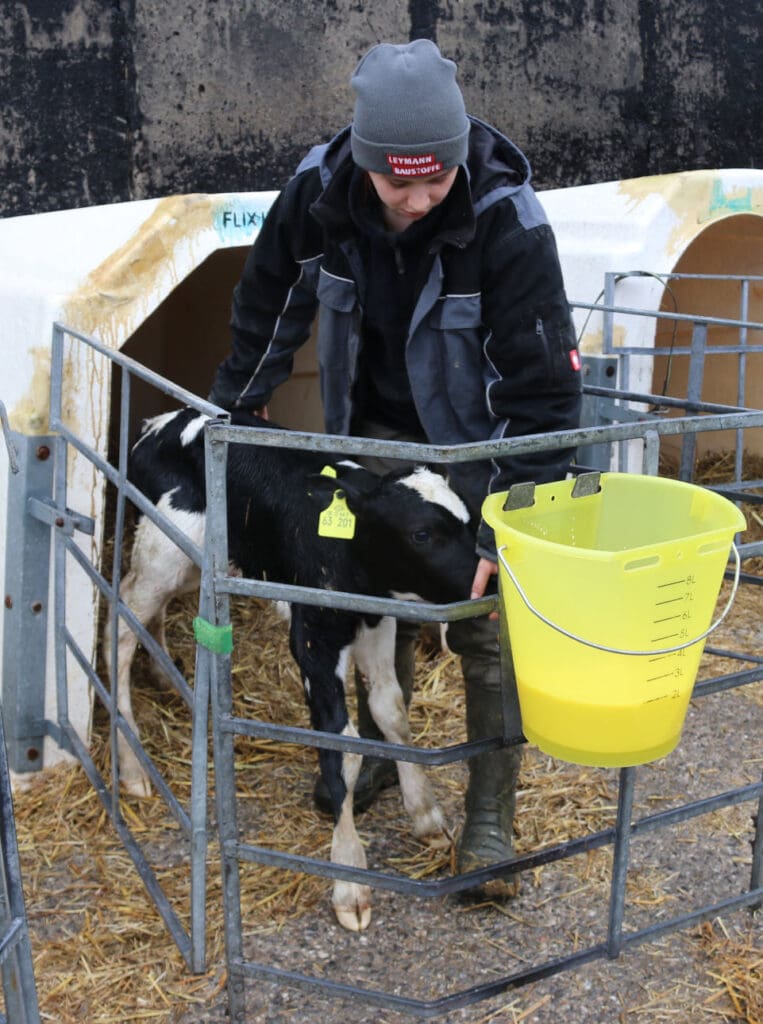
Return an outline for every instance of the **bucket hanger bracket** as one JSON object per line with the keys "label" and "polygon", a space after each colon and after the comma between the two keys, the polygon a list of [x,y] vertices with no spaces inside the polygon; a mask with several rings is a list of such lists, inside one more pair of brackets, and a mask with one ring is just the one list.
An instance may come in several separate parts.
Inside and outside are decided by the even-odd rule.
{"label": "bucket hanger bracket", "polygon": [[586,497],[601,492],[601,487],[600,480],[601,474],[598,470],[581,474],[576,477],[572,493],[572,498]]}
{"label": "bucket hanger bracket", "polygon": [[535,482],[514,483],[508,490],[506,499],[503,506],[503,511],[512,511],[524,508],[532,507],[535,503]]}

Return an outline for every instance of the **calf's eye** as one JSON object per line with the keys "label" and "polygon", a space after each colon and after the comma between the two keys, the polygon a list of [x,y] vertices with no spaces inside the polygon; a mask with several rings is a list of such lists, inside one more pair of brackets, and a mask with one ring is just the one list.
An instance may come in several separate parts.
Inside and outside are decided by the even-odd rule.
{"label": "calf's eye", "polygon": [[412,541],[416,544],[427,544],[431,539],[431,532],[427,529],[420,529],[412,532],[411,537]]}

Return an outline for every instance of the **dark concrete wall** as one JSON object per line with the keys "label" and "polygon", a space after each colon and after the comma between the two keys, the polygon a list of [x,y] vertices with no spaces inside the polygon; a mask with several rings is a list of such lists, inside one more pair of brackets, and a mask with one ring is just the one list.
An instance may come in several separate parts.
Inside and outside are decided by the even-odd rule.
{"label": "dark concrete wall", "polygon": [[359,56],[374,42],[428,36],[460,64],[460,80],[470,111],[496,124],[528,153],[538,188],[547,188],[705,167],[760,166],[762,113],[760,0],[498,0],[392,0],[383,4],[354,0],[166,0],[157,4],[144,0],[3,0],[0,15],[0,206],[3,216],[180,193],[256,190],[281,187],[304,150],[349,121],[353,102],[347,80]]}

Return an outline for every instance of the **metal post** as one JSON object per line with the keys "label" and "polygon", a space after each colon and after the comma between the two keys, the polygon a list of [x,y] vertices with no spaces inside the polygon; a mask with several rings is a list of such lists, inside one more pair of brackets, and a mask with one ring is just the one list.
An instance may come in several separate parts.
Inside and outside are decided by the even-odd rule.
{"label": "metal post", "polygon": [[[585,354],[582,358],[583,379],[585,385],[603,388],[613,388],[617,387],[618,365],[618,356],[612,355]],[[613,399],[584,393],[582,404],[580,427],[595,427],[613,420],[612,411]],[[588,469],[606,472],[610,470],[612,462],[612,444],[607,444],[581,446],[578,450],[576,460],[578,464]]]}
{"label": "metal post", "polygon": [[[228,1012],[232,1024],[246,1024],[245,976],[236,968],[243,958],[240,889],[240,868],[238,854],[238,819],[236,799],[234,732],[223,727],[223,720],[232,714],[231,654],[217,653],[205,659],[212,670],[210,682],[213,711],[213,735],[215,774],[215,790],[220,843],[226,954],[228,969]],[[227,439],[214,438],[214,424],[208,424],[205,430],[205,454],[207,478],[207,516],[200,611],[201,615],[216,627],[230,626],[229,598],[226,592],[217,592],[216,577],[226,573],[228,564],[226,471],[228,448]]]}
{"label": "metal post", "polygon": [[614,314],[612,310],[614,306],[615,290],[619,275],[612,272],[606,272],[604,276],[604,306],[607,307],[603,313],[602,334],[602,353],[606,355],[612,355],[614,351]]}
{"label": "metal post", "polygon": [[2,966],[3,989],[7,1019],[14,1024],[39,1024],[39,1011],[24,900],[12,798],[10,776],[6,753],[5,736],[0,716],[0,845],[2,865],[2,887],[0,891],[0,920],[5,931],[0,937],[0,962]]}
{"label": "metal post", "polygon": [[[748,334],[747,326],[739,326],[739,344],[737,392],[737,405],[746,406],[746,382],[747,360],[746,350]],[[735,480],[741,481],[743,476],[744,436],[744,430],[740,428],[736,431],[735,464]],[[746,323],[749,312],[749,280],[741,280],[740,307],[740,319]]]}
{"label": "metal post", "polygon": [[521,715],[516,678],[513,662],[508,624],[504,601],[501,595],[503,583],[499,575],[499,615],[500,659],[503,725],[503,735],[504,743],[510,743],[516,742],[517,737],[523,737]]}
{"label": "metal post", "polygon": [[13,433],[10,438],[14,447],[18,472],[9,474],[6,522],[6,553],[4,603],[5,610],[2,673],[2,710],[8,746],[8,757],[11,770],[20,773],[36,771],[42,768],[45,727],[45,694],[50,548],[50,526],[29,515],[30,498],[50,502],[53,486],[53,437],[29,436]]}
{"label": "metal post", "polygon": [[[707,341],[707,324],[696,322],[693,326],[687,388],[687,401],[691,403],[700,402],[704,377],[705,353]],[[679,476],[682,481],[692,481],[696,448],[696,435],[693,431],[684,435],[681,452]]]}
{"label": "metal post", "polygon": [[611,958],[616,958],[622,949],[622,928],[624,912],[631,830],[632,813],[636,770],[631,767],[620,770],[617,817],[610,899],[610,905],[607,947],[607,955]]}
{"label": "metal post", "polygon": [[[111,647],[110,684],[109,698],[112,790],[111,799],[111,814],[116,820],[121,817],[120,803],[118,740],[118,695],[119,622],[118,603],[120,590],[122,563],[122,548],[125,520],[125,494],[120,486],[117,491],[112,572],[112,588],[109,627],[112,639]],[[127,470],[131,380],[129,371],[125,369],[122,373],[118,461],[120,475],[122,479],[126,478]]]}
{"label": "metal post", "polygon": [[643,473],[647,475],[657,476],[659,471],[660,437],[659,432],[652,430],[647,430],[644,432]]}
{"label": "metal post", "polygon": [[[615,357],[614,325],[616,288],[623,275],[608,271],[604,276],[605,280],[604,291],[604,304],[606,308],[603,317],[602,353],[618,359],[619,381],[616,377],[616,383],[619,388],[625,391],[630,389],[630,356],[619,354]],[[627,465],[628,443],[623,441],[616,445],[616,464],[618,469]],[[609,470],[611,465],[591,467],[602,470]]]}
{"label": "metal post", "polygon": [[[752,863],[750,885],[750,890],[754,891],[763,885],[763,795],[758,802],[757,813],[754,818],[755,826],[755,834],[752,843]],[[752,909],[759,909],[763,904],[759,901],[753,905]]]}
{"label": "metal post", "polygon": [[[191,791],[190,819],[191,823],[190,850],[191,886],[191,969],[200,974],[205,968],[206,932],[206,898],[208,831],[208,802],[207,798],[209,709],[211,677],[214,671],[219,675],[223,670],[217,667],[217,659],[198,642],[196,648],[192,717]],[[222,514],[222,523],[207,503],[207,524],[205,530],[205,546],[201,580],[199,612],[202,617],[215,622],[215,605],[210,588],[210,544],[218,543],[220,532],[224,538],[223,565],[227,570],[227,514]],[[226,510],[225,495],[225,447],[221,468],[215,460],[211,472],[216,480],[218,474],[222,474],[222,508]],[[223,615],[229,622],[228,600],[227,595],[224,599]],[[230,658],[228,656],[226,674],[230,691]],[[210,459],[209,448],[205,438],[206,458]]]}

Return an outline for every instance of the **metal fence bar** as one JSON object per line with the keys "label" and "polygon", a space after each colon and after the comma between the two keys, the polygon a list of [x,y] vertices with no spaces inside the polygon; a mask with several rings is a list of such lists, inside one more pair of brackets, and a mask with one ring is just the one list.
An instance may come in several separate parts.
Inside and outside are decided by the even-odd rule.
{"label": "metal fence bar", "polygon": [[[236,974],[242,978],[264,979],[322,993],[333,998],[344,998],[423,1019],[432,1019],[502,994],[509,990],[533,983],[602,958],[607,946],[600,944],[519,972],[498,980],[479,985],[445,996],[430,1000],[401,996],[376,989],[356,986],[275,968],[268,965],[243,961],[232,964]],[[241,1017],[233,1024],[244,1024],[245,1018]]]}
{"label": "metal fence bar", "polygon": [[745,908],[754,909],[758,906],[763,890],[759,888],[735,897],[731,897],[664,921],[659,922],[625,936],[622,943],[624,949],[657,939],[669,934],[712,919],[722,914]]}
{"label": "metal fence bar", "polygon": [[[654,273],[649,272],[649,276],[654,276],[661,280],[679,280],[683,279],[692,280],[722,281],[735,282],[735,283],[747,281],[756,282],[763,282],[763,276],[746,274],[742,275],[732,274],[716,274],[675,272],[671,271]],[[622,274],[619,276],[628,276],[631,274],[638,276],[642,276],[647,272],[641,271],[630,271]]]}
{"label": "metal fence bar", "polygon": [[[753,330],[763,330],[763,324],[757,321],[739,320],[731,318],[704,316],[693,314],[682,314],[675,312],[666,312],[655,310],[649,310],[604,303],[589,303],[577,300],[570,303],[571,308],[587,309],[594,312],[611,313],[627,316],[635,316],[711,326],[718,326],[739,328],[744,327]],[[650,349],[646,348],[637,350],[641,354],[649,354]],[[724,347],[721,351],[727,353],[734,350]]]}
{"label": "metal fence bar", "polygon": [[[501,737],[465,742],[446,747],[415,748],[390,742],[342,735],[294,726],[288,726],[251,719],[238,718],[232,715],[220,715],[220,727],[222,731],[253,738],[260,738],[318,748],[356,753],[395,760],[405,759],[411,762],[431,767],[447,765],[506,745]],[[522,742],[518,739],[512,742]]]}
{"label": "metal fence bar", "polygon": [[[249,427],[229,425],[215,419],[205,429],[225,431],[230,443],[253,444],[265,447],[297,448],[343,455],[374,455],[387,458],[406,458],[410,460],[438,464],[469,462],[544,451],[590,444],[643,438],[644,421],[597,427],[585,427],[551,433],[526,435],[520,438],[503,439],[454,445],[417,444],[275,429],[256,431]],[[648,425],[661,436],[682,435],[687,432],[720,431],[763,426],[763,410],[743,409],[698,416],[694,415],[665,419],[651,418]],[[693,403],[695,408],[701,408],[701,403]]]}

